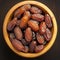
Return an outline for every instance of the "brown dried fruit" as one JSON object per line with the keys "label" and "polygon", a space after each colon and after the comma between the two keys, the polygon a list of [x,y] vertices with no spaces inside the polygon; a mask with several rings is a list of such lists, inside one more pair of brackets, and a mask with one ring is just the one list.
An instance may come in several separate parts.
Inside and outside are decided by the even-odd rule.
{"label": "brown dried fruit", "polygon": [[23,52],[27,53],[29,50],[28,46],[25,46]]}
{"label": "brown dried fruit", "polygon": [[32,39],[32,33],[31,28],[28,27],[25,31],[25,38],[27,42],[30,42]]}
{"label": "brown dried fruit", "polygon": [[23,28],[26,26],[28,21],[30,17],[30,12],[25,12],[25,14],[21,19],[20,23],[20,27]]}
{"label": "brown dried fruit", "polygon": [[28,21],[28,17],[26,16],[22,17],[22,18],[20,22],[20,27],[23,28],[25,27]]}
{"label": "brown dried fruit", "polygon": [[17,18],[15,18],[9,22],[7,28],[8,31],[14,30],[12,29],[15,27],[17,20]]}
{"label": "brown dried fruit", "polygon": [[45,22],[41,22],[40,25],[40,34],[44,34],[46,30],[46,26]]}
{"label": "brown dried fruit", "polygon": [[44,45],[38,45],[37,47],[36,45],[35,52],[37,53],[41,51],[42,49],[43,51]]}
{"label": "brown dried fruit", "polygon": [[47,42],[48,41],[51,39],[52,35],[51,31],[47,28],[45,33],[44,36]]}
{"label": "brown dried fruit", "polygon": [[17,39],[22,40],[23,36],[23,34],[20,28],[19,27],[15,27],[14,32],[15,35]]}
{"label": "brown dried fruit", "polygon": [[30,52],[34,52],[35,48],[37,44],[37,42],[36,41],[32,41],[29,46],[30,49],[29,50]]}
{"label": "brown dried fruit", "polygon": [[44,37],[38,33],[36,35],[38,43],[43,44],[44,42]]}
{"label": "brown dried fruit", "polygon": [[32,13],[43,13],[41,12],[43,11],[38,8],[34,6],[32,6],[30,10]]}
{"label": "brown dried fruit", "polygon": [[28,22],[29,27],[30,26],[33,31],[38,31],[39,29],[38,22],[36,21],[31,20],[29,21]]}
{"label": "brown dried fruit", "polygon": [[16,39],[13,39],[12,42],[13,47],[17,50],[19,51],[23,51],[24,49],[24,47],[21,42]]}
{"label": "brown dried fruit", "polygon": [[32,14],[32,19],[33,19],[40,22],[44,20],[44,16],[40,14]]}
{"label": "brown dried fruit", "polygon": [[31,7],[31,5],[27,4],[21,7],[15,11],[14,16],[15,17],[21,16],[25,11],[30,9]]}
{"label": "brown dried fruit", "polygon": [[52,23],[51,18],[47,13],[45,16],[45,19],[46,25],[49,27],[47,28],[51,28],[52,27]]}

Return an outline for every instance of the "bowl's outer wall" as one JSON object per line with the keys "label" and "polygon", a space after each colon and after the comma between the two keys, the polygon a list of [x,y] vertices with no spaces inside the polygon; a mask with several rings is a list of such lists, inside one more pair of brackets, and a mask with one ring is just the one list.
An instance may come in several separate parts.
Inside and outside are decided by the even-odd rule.
{"label": "bowl's outer wall", "polygon": [[[56,19],[54,15],[50,9],[45,5],[39,2],[35,1],[23,1],[25,2],[20,2],[11,8],[8,12],[5,18],[3,25],[3,34],[6,42],[11,49],[16,53],[21,56],[29,58],[36,57],[41,55],[47,52],[52,46],[55,40],[57,33],[57,26]],[[13,12],[19,7],[25,4],[31,4],[36,5],[44,10],[48,12],[52,19],[53,25],[53,33],[52,37],[50,41],[42,51],[38,53],[31,53],[33,54],[29,53],[23,53],[16,50],[12,45],[9,39],[7,31],[7,25],[10,19]]]}
{"label": "bowl's outer wall", "polygon": [[[2,22],[4,18],[4,16],[11,7],[11,6],[13,6],[13,4],[15,4],[17,2],[13,3],[12,1],[10,7],[7,8],[7,9],[5,8],[7,6],[7,4],[5,4],[5,7],[3,7],[4,5],[1,4],[1,7],[3,7],[0,11],[1,13],[0,14],[1,18],[0,18],[1,21],[0,21],[1,22],[1,27],[0,28],[2,27],[2,23],[4,23]],[[56,13],[56,10],[59,11],[58,7],[60,6],[58,4],[56,6],[59,6],[55,9],[55,7],[54,8],[52,7],[53,5],[52,4],[50,5],[51,6],[50,8],[55,11],[54,12],[56,16],[60,17],[58,15],[60,14],[58,12]],[[6,46],[6,44],[5,44],[5,47],[7,47],[8,50],[10,49]],[[5,40],[3,38],[0,38],[4,40],[1,40],[2,41]],[[50,0],[49,4],[52,3]],[[56,43],[57,44],[55,47],[58,48],[56,46],[59,45]],[[10,1],[7,1],[5,3],[7,2],[9,4],[8,2]],[[57,17],[57,21],[59,21]],[[3,43],[2,47],[4,47],[3,45],[4,45]],[[51,57],[54,55],[53,53]],[[56,50],[59,50],[59,49],[56,49]],[[57,54],[56,57],[58,56],[59,57]],[[4,9],[6,10],[4,11]],[[2,13],[1,11],[3,11]],[[1,35],[0,37],[2,37]],[[55,50],[54,51],[52,50],[54,52]],[[45,53],[48,54],[48,53]],[[4,2],[2,1],[2,2]],[[46,3],[44,2],[46,4]],[[4,50],[4,48],[3,49]],[[43,56],[44,57],[44,55]],[[45,56],[45,57],[47,57]],[[42,1],[43,2],[43,1]],[[12,3],[13,3],[13,4]],[[48,4],[47,4],[48,5]],[[9,5],[8,5],[9,6]],[[53,8],[53,9],[52,8]],[[55,10],[54,9],[55,9]],[[58,9],[58,10],[57,9]],[[59,22],[58,22],[59,23]],[[1,32],[0,32],[1,33]],[[57,40],[58,41],[58,40]],[[59,42],[58,42],[59,43]],[[6,48],[5,48],[6,49]],[[6,51],[6,50],[5,50]],[[2,52],[1,52],[2,53]],[[13,52],[12,52],[13,53]],[[58,52],[57,52],[58,53]],[[4,53],[3,53],[4,54]],[[49,56],[48,56],[49,57]],[[42,59],[43,59],[43,58]]]}

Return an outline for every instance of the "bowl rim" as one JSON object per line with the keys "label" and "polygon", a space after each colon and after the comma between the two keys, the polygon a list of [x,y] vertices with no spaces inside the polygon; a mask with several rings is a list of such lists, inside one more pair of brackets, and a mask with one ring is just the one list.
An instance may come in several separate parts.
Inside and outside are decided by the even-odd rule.
{"label": "bowl rim", "polygon": [[[34,1],[24,1],[20,2],[14,5],[8,12],[5,17],[3,25],[3,34],[5,41],[12,51],[19,55],[20,56],[28,58],[32,58],[43,55],[45,53],[51,48],[56,39],[57,33],[57,24],[56,19],[52,11],[44,4],[40,2]],[[49,43],[48,44],[41,52],[37,53],[25,53],[17,51],[12,45],[9,39],[7,31],[7,24],[10,17],[13,11],[14,11],[19,7],[25,4],[32,4],[38,6],[43,9],[47,11],[50,16],[51,16],[54,28],[53,35]],[[8,16],[8,17],[7,18],[7,16]]]}

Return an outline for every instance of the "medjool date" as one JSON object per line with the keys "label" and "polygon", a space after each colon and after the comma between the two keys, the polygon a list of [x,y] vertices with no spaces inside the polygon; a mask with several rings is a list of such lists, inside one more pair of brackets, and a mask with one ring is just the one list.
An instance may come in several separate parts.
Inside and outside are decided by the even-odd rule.
{"label": "medjool date", "polygon": [[24,47],[22,43],[16,39],[13,39],[12,41],[12,45],[15,46],[13,47],[19,51],[23,51],[24,49]]}
{"label": "medjool date", "polygon": [[51,39],[52,35],[51,31],[47,28],[45,33],[44,36],[47,42],[48,41]]}
{"label": "medjool date", "polygon": [[44,37],[38,33],[36,35],[38,43],[43,44],[44,42]]}
{"label": "medjool date", "polygon": [[31,20],[29,21],[28,22],[29,27],[30,26],[33,31],[38,31],[39,29],[38,22],[36,21]]}
{"label": "medjool date", "polygon": [[41,22],[40,25],[40,34],[44,34],[46,30],[46,26],[45,22]]}
{"label": "medjool date", "polygon": [[17,22],[17,18],[15,18],[9,22],[7,28],[8,31],[11,31],[15,26]]}
{"label": "medjool date", "polygon": [[32,33],[31,28],[28,27],[25,31],[25,38],[27,42],[30,42],[32,39]]}
{"label": "medjool date", "polygon": [[40,22],[44,20],[44,15],[38,14],[32,14],[32,19],[33,19]]}
{"label": "medjool date", "polygon": [[24,16],[22,17],[20,23],[20,27],[23,28],[27,25],[30,15],[30,12],[25,12]]}
{"label": "medjool date", "polygon": [[51,18],[47,13],[45,16],[45,22],[49,29],[50,28],[52,27],[52,23]]}
{"label": "medjool date", "polygon": [[32,13],[42,13],[42,10],[34,6],[32,6],[30,10]]}
{"label": "medjool date", "polygon": [[22,40],[23,36],[23,34],[20,28],[19,27],[15,27],[14,32],[15,35],[18,40]]}
{"label": "medjool date", "polygon": [[29,48],[30,52],[34,52],[37,42],[36,41],[32,41],[29,46],[30,50]]}

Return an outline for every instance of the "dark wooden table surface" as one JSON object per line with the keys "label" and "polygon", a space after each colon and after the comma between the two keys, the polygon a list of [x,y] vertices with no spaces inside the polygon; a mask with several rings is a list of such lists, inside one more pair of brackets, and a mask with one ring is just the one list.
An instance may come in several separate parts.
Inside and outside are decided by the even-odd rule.
{"label": "dark wooden table surface", "polygon": [[[23,0],[0,0],[0,60],[29,60],[31,59],[27,59],[19,56],[14,53],[7,45],[4,40],[3,35],[2,29],[4,18],[9,9],[14,5],[19,2]],[[39,57],[32,59],[35,60],[60,60],[60,39],[59,34],[60,36],[59,32],[60,34],[60,25],[59,27],[60,23],[60,1],[58,0],[36,0],[39,1],[47,5],[53,12],[54,13],[57,20],[58,28],[58,34],[55,42],[51,49],[46,53],[43,55]]]}

